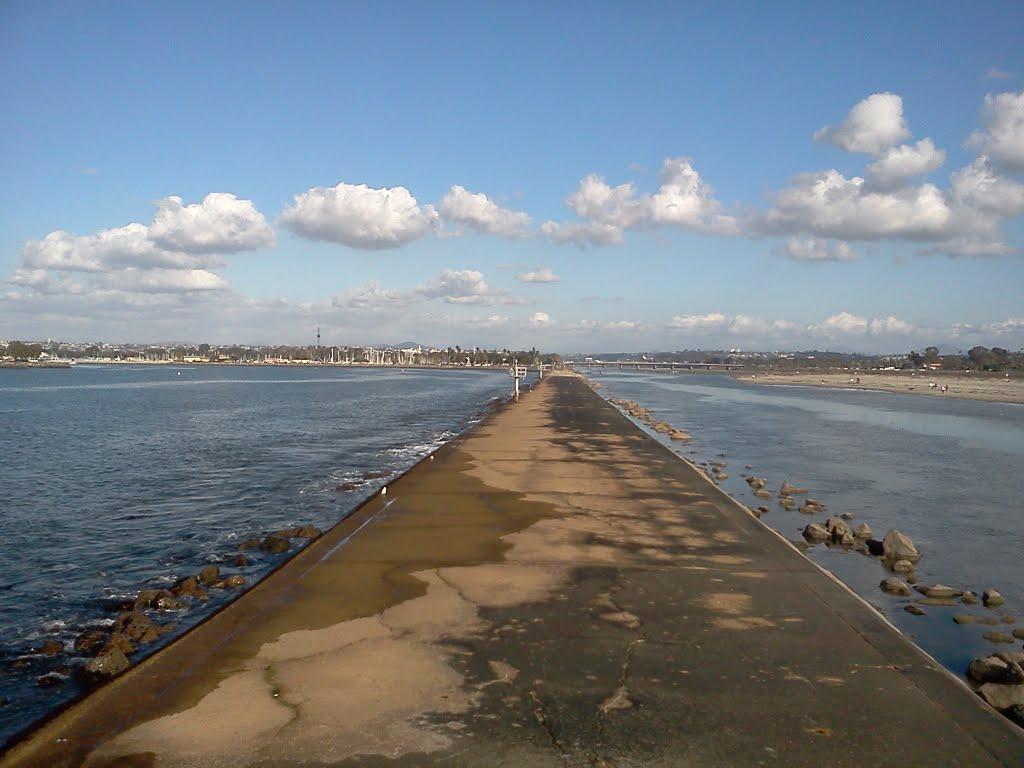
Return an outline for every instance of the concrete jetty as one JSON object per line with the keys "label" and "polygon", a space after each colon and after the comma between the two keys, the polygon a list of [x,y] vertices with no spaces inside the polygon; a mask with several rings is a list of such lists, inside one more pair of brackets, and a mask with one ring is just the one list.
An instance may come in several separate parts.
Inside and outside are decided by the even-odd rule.
{"label": "concrete jetty", "polygon": [[553,376],[474,430],[424,461],[222,612],[57,717],[0,759],[0,765],[61,767],[406,765],[503,766],[1024,766],[1024,733],[998,715],[846,588],[833,580],[662,445],[647,436],[575,376]]}

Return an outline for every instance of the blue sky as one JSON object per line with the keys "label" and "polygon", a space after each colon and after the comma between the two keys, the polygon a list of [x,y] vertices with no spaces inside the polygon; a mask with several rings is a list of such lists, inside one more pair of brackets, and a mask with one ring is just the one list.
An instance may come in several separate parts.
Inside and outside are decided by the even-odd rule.
{"label": "blue sky", "polygon": [[566,351],[734,347],[768,349],[807,347],[893,352],[934,342],[950,348],[1024,345],[1024,45],[1024,7],[1018,3],[837,6],[743,4],[682,8],[659,4],[412,4],[331,3],[97,4],[7,3],[0,7],[0,305],[0,338],[302,342],[321,324],[325,340],[341,343],[400,341],[541,347]]}

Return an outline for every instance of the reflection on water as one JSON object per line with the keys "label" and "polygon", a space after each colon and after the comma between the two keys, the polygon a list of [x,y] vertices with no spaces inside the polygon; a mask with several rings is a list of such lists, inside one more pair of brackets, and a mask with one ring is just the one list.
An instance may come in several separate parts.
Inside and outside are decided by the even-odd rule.
{"label": "reflection on water", "polygon": [[[749,472],[766,477],[774,491],[784,479],[806,488],[829,505],[829,514],[852,513],[856,523],[867,522],[878,536],[895,527],[911,536],[924,555],[916,574],[922,583],[940,582],[976,591],[995,586],[1007,599],[1007,612],[1024,611],[1024,406],[876,392],[757,385],[717,375],[616,372],[593,377],[603,385],[602,394],[636,401],[695,436],[692,444],[670,446],[695,462],[716,460],[724,452],[730,476],[721,486],[751,507],[767,503],[755,499],[741,476],[747,463],[754,466]],[[997,650],[980,636],[992,627],[953,624],[954,612],[984,613],[985,609],[926,607],[929,615],[915,618],[903,610],[904,601],[881,594],[877,584],[885,574],[875,559],[820,546],[809,551],[814,560],[838,575],[950,668],[960,674],[971,657]],[[771,500],[764,521],[789,538],[797,537],[810,518],[795,511],[787,512]]]}

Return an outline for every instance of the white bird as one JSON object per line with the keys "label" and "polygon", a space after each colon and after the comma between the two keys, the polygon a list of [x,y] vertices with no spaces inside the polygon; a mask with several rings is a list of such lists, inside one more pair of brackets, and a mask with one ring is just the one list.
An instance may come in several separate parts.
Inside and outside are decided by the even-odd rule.
{"label": "white bird", "polygon": [[387,486],[383,486],[380,492],[381,497],[382,496],[385,496],[387,493]]}

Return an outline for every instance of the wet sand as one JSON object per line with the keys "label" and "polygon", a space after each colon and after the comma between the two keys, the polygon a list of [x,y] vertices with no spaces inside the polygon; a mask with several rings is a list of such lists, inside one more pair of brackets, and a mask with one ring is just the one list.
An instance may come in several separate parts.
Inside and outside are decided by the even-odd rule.
{"label": "wet sand", "polygon": [[898,633],[849,590],[830,578],[676,456],[644,434],[576,377],[557,375],[417,467],[219,614],[53,720],[0,760],[1,766],[159,766],[470,765],[491,766],[762,765],[1019,765],[1024,763],[1024,735]]}
{"label": "wet sand", "polygon": [[[1008,379],[1001,375],[918,372],[913,376],[908,372],[893,372],[880,373],[823,373],[813,372],[791,373],[774,373],[770,372],[733,374],[738,381],[754,384],[802,386],[867,390],[928,395],[940,397],[1011,403],[1024,403],[1024,378],[1018,377]],[[940,391],[944,385],[949,387],[947,392]]]}

